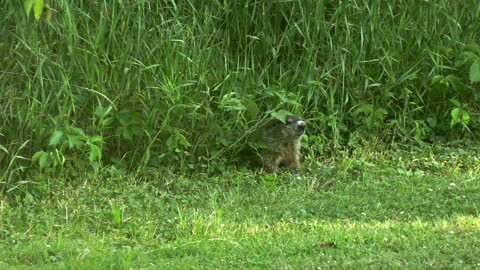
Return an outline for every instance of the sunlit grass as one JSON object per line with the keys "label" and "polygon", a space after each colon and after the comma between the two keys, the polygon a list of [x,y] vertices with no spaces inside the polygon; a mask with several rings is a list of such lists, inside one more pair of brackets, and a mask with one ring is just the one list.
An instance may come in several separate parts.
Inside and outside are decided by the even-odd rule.
{"label": "sunlit grass", "polygon": [[[474,268],[479,266],[480,204],[478,174],[457,170],[445,174],[426,169],[422,174],[400,175],[396,167],[379,165],[363,169],[361,174],[350,169],[344,164],[324,166],[324,172],[313,171],[300,175],[286,172],[275,175],[252,172],[230,172],[211,177],[199,174],[191,176],[175,176],[175,182],[160,175],[141,182],[111,170],[97,176],[86,175],[84,181],[64,184],[60,179],[50,179],[47,186],[32,188],[26,195],[2,200],[1,209],[2,238],[0,264],[6,268],[68,269],[72,267],[89,268],[194,268],[337,268],[440,268],[445,267]],[[334,182],[327,186],[311,182]]]}

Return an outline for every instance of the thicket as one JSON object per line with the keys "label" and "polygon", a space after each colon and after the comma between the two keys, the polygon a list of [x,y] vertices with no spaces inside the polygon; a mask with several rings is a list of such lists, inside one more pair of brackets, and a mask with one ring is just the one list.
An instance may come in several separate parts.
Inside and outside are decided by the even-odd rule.
{"label": "thicket", "polygon": [[265,118],[281,117],[288,112],[300,115],[308,121],[309,129],[304,152],[310,157],[327,155],[340,149],[359,147],[374,138],[390,145],[417,143],[448,143],[454,141],[474,143],[479,134],[480,62],[480,2],[476,0],[456,1],[380,0],[312,1],[187,1],[115,1],[28,0],[24,1],[2,1],[0,21],[0,175],[3,189],[25,181],[25,173],[40,170],[44,173],[72,175],[79,171],[111,165],[128,170],[141,170],[149,168],[219,169],[227,162],[235,161],[244,149],[259,147],[254,133]]}

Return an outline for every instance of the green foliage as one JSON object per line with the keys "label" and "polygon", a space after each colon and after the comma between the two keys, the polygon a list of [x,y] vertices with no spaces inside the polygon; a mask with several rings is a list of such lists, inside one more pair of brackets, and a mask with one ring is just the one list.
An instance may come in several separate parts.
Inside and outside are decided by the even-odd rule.
{"label": "green foliage", "polygon": [[101,161],[102,157],[102,145],[104,142],[101,136],[97,135],[91,136],[86,135],[82,129],[74,127],[68,127],[65,131],[57,130],[54,131],[49,140],[49,146],[53,148],[51,151],[37,151],[32,157],[32,162],[38,162],[40,170],[50,168],[54,169],[58,166],[62,167],[68,161],[78,163],[75,165],[80,165],[81,161],[73,160],[79,156],[75,155],[83,152],[88,158],[92,165],[96,165],[95,161]]}
{"label": "green foliage", "polygon": [[359,117],[360,113],[364,115],[364,120],[365,125],[368,129],[381,128],[384,124],[384,119],[385,117],[388,113],[385,109],[381,108],[377,108],[374,106],[370,104],[363,104],[354,110],[353,115],[355,117]]}
{"label": "green foliage", "polygon": [[450,100],[455,107],[451,112],[451,118],[452,116],[451,123],[451,127],[455,126],[457,124],[461,124],[463,127],[468,129],[468,125],[470,120],[470,114],[462,107],[464,107],[459,101],[455,99]]}
{"label": "green foliage", "polygon": [[114,118],[115,122],[116,130],[116,135],[128,141],[132,141],[139,137],[143,134],[142,130],[143,122],[144,122],[140,113],[135,111],[126,110],[116,113]]}
{"label": "green foliage", "polygon": [[471,83],[476,83],[480,82],[480,46],[476,44],[470,44],[466,45],[466,50],[464,54],[466,61],[470,62],[471,64],[469,72],[469,76]]}
{"label": "green foliage", "polygon": [[287,116],[292,115],[292,113],[288,111],[284,110],[279,110],[281,111],[274,111],[270,112],[270,115],[274,118],[281,121],[281,122],[285,123],[286,119]]}
{"label": "green foliage", "polygon": [[471,66],[470,69],[470,80],[472,83],[479,82],[480,82],[480,58],[476,60],[475,61]]}
{"label": "green foliage", "polygon": [[[53,1],[26,0],[5,2],[2,7],[0,82],[0,163],[2,182],[13,183],[39,166],[43,170],[72,166],[83,167],[112,164],[126,170],[160,169],[164,168],[222,170],[225,162],[234,161],[245,148],[258,146],[257,132],[269,117],[283,120],[286,114],[298,114],[308,121],[310,140],[304,150],[311,156],[336,153],[339,149],[361,147],[357,140],[377,138],[388,144],[432,142],[471,141],[480,136],[479,101],[480,51],[478,43],[478,1],[371,1],[211,1],[207,3],[191,1]],[[462,106],[450,103],[456,99]]]}

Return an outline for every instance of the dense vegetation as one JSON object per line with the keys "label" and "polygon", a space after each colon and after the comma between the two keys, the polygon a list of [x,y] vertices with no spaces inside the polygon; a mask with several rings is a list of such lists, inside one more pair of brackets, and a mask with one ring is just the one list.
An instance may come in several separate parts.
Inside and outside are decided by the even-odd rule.
{"label": "dense vegetation", "polygon": [[360,147],[374,138],[389,145],[424,142],[431,143],[455,141],[470,142],[479,132],[479,109],[480,51],[478,32],[480,28],[480,4],[477,0],[463,1],[326,1],[150,1],[28,1],[7,1],[2,4],[0,56],[1,60],[0,85],[0,162],[2,183],[15,183],[26,169],[65,173],[71,169],[97,168],[111,164],[129,170],[172,167],[218,170],[225,161],[234,161],[245,148],[257,148],[254,132],[265,117],[281,117],[286,111],[301,115],[309,121],[308,155],[315,156],[331,153],[346,147]]}
{"label": "dense vegetation", "polygon": [[[191,269],[293,269],[478,268],[480,264],[480,158],[478,145],[480,132],[480,2],[441,0],[250,1],[98,0],[0,0],[0,269]],[[291,112],[305,118],[309,127],[301,149],[306,159],[299,172],[282,171],[272,174],[244,166],[245,156],[263,147],[258,135],[266,119],[283,117]]]}

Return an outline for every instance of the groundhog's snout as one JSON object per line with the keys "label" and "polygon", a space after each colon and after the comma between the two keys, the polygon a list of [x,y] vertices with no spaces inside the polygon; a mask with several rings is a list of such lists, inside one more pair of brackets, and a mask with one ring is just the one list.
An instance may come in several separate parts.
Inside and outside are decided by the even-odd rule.
{"label": "groundhog's snout", "polygon": [[305,132],[306,128],[306,126],[305,122],[301,121],[298,121],[297,124],[297,128],[296,128],[299,134],[300,135],[301,135]]}

